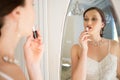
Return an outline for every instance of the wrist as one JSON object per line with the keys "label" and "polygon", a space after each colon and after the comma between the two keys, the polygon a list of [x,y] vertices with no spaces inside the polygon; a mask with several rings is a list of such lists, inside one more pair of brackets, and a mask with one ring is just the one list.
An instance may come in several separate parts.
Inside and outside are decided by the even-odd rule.
{"label": "wrist", "polygon": [[35,66],[39,67],[40,65],[40,63],[27,63],[25,64],[29,67],[37,67]]}
{"label": "wrist", "polygon": [[40,66],[39,64],[27,64],[27,68],[30,79],[31,80],[43,80],[42,77]]}
{"label": "wrist", "polygon": [[36,69],[40,68],[40,63],[32,63],[28,62],[30,63],[26,63],[27,68],[30,69],[35,69],[38,68]]}
{"label": "wrist", "polygon": [[88,52],[88,48],[86,47],[82,47],[82,51],[83,53],[87,53]]}

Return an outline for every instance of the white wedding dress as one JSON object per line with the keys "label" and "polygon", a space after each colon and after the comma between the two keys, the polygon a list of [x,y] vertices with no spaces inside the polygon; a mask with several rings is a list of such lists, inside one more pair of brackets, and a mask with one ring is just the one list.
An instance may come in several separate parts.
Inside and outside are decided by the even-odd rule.
{"label": "white wedding dress", "polygon": [[109,53],[102,61],[98,62],[88,57],[87,68],[87,76],[86,80],[120,80],[116,77],[117,75],[117,57]]}
{"label": "white wedding dress", "polygon": [[106,55],[105,58],[103,58],[100,62],[96,61],[89,57],[88,57],[87,61],[88,59],[87,64],[87,75],[86,80],[119,80],[117,77],[117,56],[114,55],[110,53],[110,42],[109,40],[109,45],[107,57]]}
{"label": "white wedding dress", "polygon": [[87,64],[87,76],[86,80],[119,80],[117,77],[117,56],[114,55],[110,53],[110,40],[109,43],[108,47],[109,46],[108,48],[108,53],[106,57],[105,55],[105,59],[104,57],[100,62],[96,61],[89,57],[88,57],[87,61],[88,59]]}

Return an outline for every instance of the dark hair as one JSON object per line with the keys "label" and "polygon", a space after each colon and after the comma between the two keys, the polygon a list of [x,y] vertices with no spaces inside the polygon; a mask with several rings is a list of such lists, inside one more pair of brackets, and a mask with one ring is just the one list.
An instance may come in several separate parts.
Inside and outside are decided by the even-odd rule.
{"label": "dark hair", "polygon": [[[24,6],[25,4],[25,0],[0,0],[0,31],[1,29],[4,24],[4,17],[10,13],[18,6]],[[1,30],[0,32],[0,37],[1,35]]]}
{"label": "dark hair", "polygon": [[[90,11],[91,10],[96,10],[100,15],[102,19],[102,23],[103,21],[105,27],[106,23],[106,21],[105,16],[102,10],[96,7],[92,7],[90,8],[89,8],[84,12],[83,17],[85,17],[86,12]],[[103,37],[103,35],[104,27],[102,29],[101,28],[100,36]]]}

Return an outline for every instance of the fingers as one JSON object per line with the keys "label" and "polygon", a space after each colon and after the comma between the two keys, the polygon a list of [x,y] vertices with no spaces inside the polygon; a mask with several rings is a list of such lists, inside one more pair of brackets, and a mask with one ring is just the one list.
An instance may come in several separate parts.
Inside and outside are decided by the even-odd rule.
{"label": "fingers", "polygon": [[83,32],[82,32],[80,36],[84,36],[83,35],[89,34],[89,33],[85,31]]}
{"label": "fingers", "polygon": [[43,44],[38,44],[40,43],[33,42],[31,45],[32,52],[33,50],[35,54],[38,54],[43,52]]}
{"label": "fingers", "polygon": [[33,40],[37,41],[41,41],[39,42],[42,43],[42,37],[39,30],[38,32],[37,30],[37,33],[38,37]]}
{"label": "fingers", "polygon": [[35,38],[34,40],[33,33],[29,36],[27,38],[25,45],[25,46],[29,47],[27,46],[36,45],[37,46],[42,44],[42,38],[40,34],[40,31],[37,31],[38,38]]}
{"label": "fingers", "polygon": [[33,39],[31,34],[30,36],[28,36],[25,44],[24,47],[30,46],[31,40]]}
{"label": "fingers", "polygon": [[43,50],[43,47],[42,38],[40,34],[40,31],[37,31],[37,35],[39,36],[32,41],[31,45],[34,50],[38,50],[39,51]]}
{"label": "fingers", "polygon": [[39,30],[38,32],[37,30],[38,38],[38,39],[42,39],[42,37]]}
{"label": "fingers", "polygon": [[88,39],[88,37],[91,35],[85,34],[87,35],[83,35],[81,39],[82,41]]}
{"label": "fingers", "polygon": [[87,42],[90,41],[91,41],[90,36],[91,35],[87,32],[85,31],[83,32],[82,32],[79,39],[80,43],[80,44],[84,45],[82,44],[87,45]]}
{"label": "fingers", "polygon": [[90,36],[88,33],[89,32],[85,32],[85,31],[81,33],[80,38],[82,41],[85,37],[86,38]]}

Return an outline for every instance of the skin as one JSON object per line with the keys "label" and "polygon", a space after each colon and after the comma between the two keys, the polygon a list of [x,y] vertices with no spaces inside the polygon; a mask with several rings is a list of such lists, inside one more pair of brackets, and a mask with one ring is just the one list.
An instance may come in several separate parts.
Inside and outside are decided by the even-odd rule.
{"label": "skin", "polygon": [[[72,67],[72,80],[86,80],[86,71],[87,57],[91,58],[92,59],[97,62],[99,62],[103,60],[108,54],[109,53],[113,55],[118,57],[118,61],[117,74],[120,80],[120,56],[119,45],[116,41],[110,40],[103,38],[100,36],[100,32],[101,28],[105,27],[104,26],[104,22],[103,24],[102,19],[99,13],[95,10],[91,10],[89,11],[85,14],[84,21],[85,30],[80,34],[79,42],[80,44],[81,45],[77,44],[73,45],[71,51]],[[101,41],[101,38],[103,42],[102,43],[101,47],[97,47],[92,45],[92,44],[89,43],[93,42],[91,43],[97,42],[97,43]],[[87,31],[86,30],[86,26],[88,26],[92,28]],[[110,51],[109,49],[108,51],[108,46],[110,45]],[[110,44],[108,43],[110,42]]]}
{"label": "skin", "polygon": [[[27,68],[30,80],[42,80],[42,77],[40,69],[40,62],[41,56],[43,52],[43,46],[41,36],[39,31],[37,32],[38,34],[38,38],[34,39],[32,35],[32,28],[34,24],[34,8],[32,4],[33,4],[33,0],[26,0],[25,3],[26,3],[24,7],[20,6],[16,7],[11,13],[5,16],[5,21],[4,25],[1,30],[2,36],[1,34],[0,41],[0,71],[6,74],[15,80],[26,80],[25,76],[23,72],[19,66],[15,64],[11,64],[4,61],[3,62],[2,56],[6,56],[5,55],[9,56],[9,58],[14,58],[15,54],[15,49],[19,41],[22,37],[27,37],[27,39],[25,43],[23,48],[24,50],[24,54]],[[0,80],[5,80],[4,78],[0,76]],[[17,76],[18,75],[20,76]]]}

